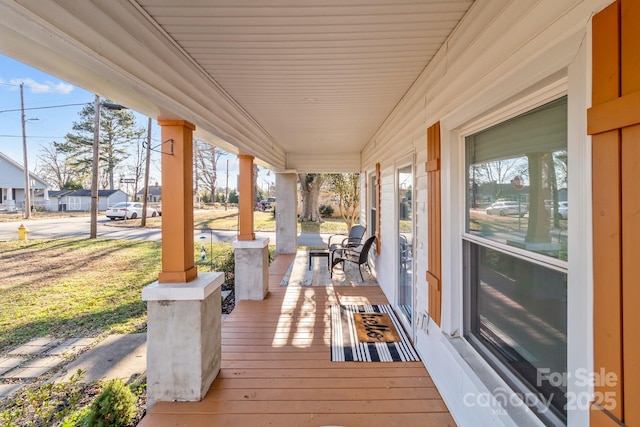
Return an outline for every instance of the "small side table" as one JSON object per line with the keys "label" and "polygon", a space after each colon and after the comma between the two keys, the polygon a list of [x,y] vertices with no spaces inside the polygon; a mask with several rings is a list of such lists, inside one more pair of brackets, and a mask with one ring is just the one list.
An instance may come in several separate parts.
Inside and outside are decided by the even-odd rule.
{"label": "small side table", "polygon": [[330,251],[327,249],[310,249],[308,253],[308,269],[311,269],[312,259],[312,258],[317,257],[325,257],[327,261],[327,268],[330,269],[329,263],[329,259]]}

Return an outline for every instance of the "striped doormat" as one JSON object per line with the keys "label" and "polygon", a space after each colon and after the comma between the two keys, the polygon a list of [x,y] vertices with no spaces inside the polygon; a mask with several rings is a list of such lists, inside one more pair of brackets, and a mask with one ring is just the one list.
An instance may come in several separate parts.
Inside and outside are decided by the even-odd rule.
{"label": "striped doormat", "polygon": [[[412,344],[408,338],[399,320],[390,305],[331,305],[331,322],[332,326],[331,341],[331,361],[338,361],[387,362],[419,361],[420,359]],[[368,312],[381,313],[386,313],[390,318],[400,339],[399,341],[381,342],[371,342],[359,341],[356,326],[355,314]]]}

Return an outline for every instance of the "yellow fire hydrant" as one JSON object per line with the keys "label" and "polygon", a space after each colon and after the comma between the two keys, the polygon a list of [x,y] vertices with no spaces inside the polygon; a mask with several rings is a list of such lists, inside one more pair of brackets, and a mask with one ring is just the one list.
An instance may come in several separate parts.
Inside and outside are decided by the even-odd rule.
{"label": "yellow fire hydrant", "polygon": [[18,236],[19,240],[24,241],[28,240],[27,239],[27,235],[29,232],[28,228],[21,224],[18,229]]}

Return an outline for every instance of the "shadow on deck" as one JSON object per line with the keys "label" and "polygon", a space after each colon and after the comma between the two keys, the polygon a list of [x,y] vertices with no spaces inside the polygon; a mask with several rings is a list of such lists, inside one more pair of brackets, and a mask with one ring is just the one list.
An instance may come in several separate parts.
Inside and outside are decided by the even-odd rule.
{"label": "shadow on deck", "polygon": [[331,304],[389,304],[379,286],[281,286],[281,281],[294,259],[294,255],[280,255],[271,266],[269,293],[264,301],[240,301],[222,326],[222,369],[202,402],[162,402],[155,405],[140,423],[139,427],[188,426],[366,426],[401,425],[406,426],[456,426],[422,362],[331,362],[330,339],[331,328],[329,308]]}

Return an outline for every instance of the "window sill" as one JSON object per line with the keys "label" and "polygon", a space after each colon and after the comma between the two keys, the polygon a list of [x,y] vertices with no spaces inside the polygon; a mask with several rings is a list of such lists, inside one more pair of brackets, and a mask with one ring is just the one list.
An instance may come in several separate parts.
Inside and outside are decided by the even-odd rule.
{"label": "window sill", "polygon": [[[478,402],[476,410],[488,410],[505,425],[524,426],[544,426],[543,422],[524,404],[512,404],[510,397],[517,394],[492,368],[463,337],[452,337],[447,334],[443,333],[443,342],[445,347],[450,353],[453,359],[477,390],[479,396],[472,397],[471,402]],[[480,398],[481,394],[486,394],[487,398]]]}

